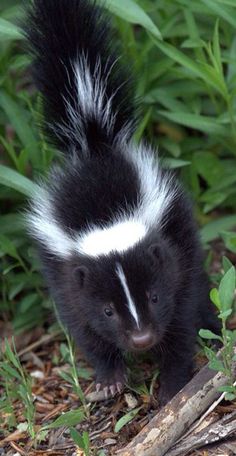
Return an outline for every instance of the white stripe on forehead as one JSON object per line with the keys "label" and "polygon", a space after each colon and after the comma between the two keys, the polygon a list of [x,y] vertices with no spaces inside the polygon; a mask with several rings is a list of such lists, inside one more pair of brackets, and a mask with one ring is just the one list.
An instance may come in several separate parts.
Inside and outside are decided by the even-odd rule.
{"label": "white stripe on forehead", "polygon": [[125,293],[127,300],[129,310],[136,323],[138,328],[140,329],[139,319],[135,305],[135,304],[132,297],[128,287],[127,281],[122,267],[118,262],[117,265],[116,271],[121,283]]}

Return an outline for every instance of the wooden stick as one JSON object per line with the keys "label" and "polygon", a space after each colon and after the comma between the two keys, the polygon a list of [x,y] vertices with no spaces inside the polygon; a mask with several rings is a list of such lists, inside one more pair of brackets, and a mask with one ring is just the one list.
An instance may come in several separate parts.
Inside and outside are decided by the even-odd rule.
{"label": "wooden stick", "polygon": [[[225,398],[226,392],[223,392],[210,406],[206,411],[189,429],[186,433],[184,433],[180,440],[185,440],[188,435],[192,435],[197,428],[197,433],[198,431],[199,426],[200,428],[201,423],[205,421],[207,417],[211,414],[224,398]],[[234,381],[233,386],[236,386],[236,382],[235,383]]]}
{"label": "wooden stick", "polygon": [[18,352],[18,356],[20,357],[25,354],[44,344],[46,344],[52,341],[53,339],[62,334],[61,331],[56,331],[55,333],[51,334],[47,334],[43,335],[40,339],[32,343],[23,349]]}
{"label": "wooden stick", "polygon": [[208,426],[201,431],[194,434],[185,439],[179,444],[178,444],[168,452],[168,456],[184,456],[193,450],[198,449],[206,445],[221,441],[229,437],[236,432],[236,410],[230,414],[225,415],[222,419]]}
{"label": "wooden stick", "polygon": [[227,381],[226,377],[222,373],[214,371],[207,366],[202,368],[182,390],[153,418],[131,442],[128,446],[116,453],[122,456],[163,456],[174,444],[192,424],[196,419],[204,413],[207,409],[221,394],[218,390],[219,387],[225,385]]}

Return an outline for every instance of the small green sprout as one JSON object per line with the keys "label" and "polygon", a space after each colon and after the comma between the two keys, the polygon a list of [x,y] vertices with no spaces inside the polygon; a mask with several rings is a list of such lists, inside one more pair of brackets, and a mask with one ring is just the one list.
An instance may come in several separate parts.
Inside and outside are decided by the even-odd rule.
{"label": "small green sprout", "polygon": [[[36,436],[35,428],[34,424],[35,414],[34,400],[32,392],[32,379],[25,371],[22,366],[15,347],[14,338],[12,338],[12,349],[7,339],[5,341],[5,348],[0,357],[0,376],[5,392],[5,396],[4,400],[0,402],[0,408],[4,412],[10,412],[14,415],[13,401],[20,400],[23,405],[23,415],[25,416],[27,423],[27,431],[33,441]],[[16,425],[16,420],[14,417],[11,421],[11,425]]]}
{"label": "small green sprout", "polygon": [[225,271],[218,288],[213,288],[210,293],[211,300],[214,304],[219,312],[218,317],[222,323],[221,334],[219,335],[205,329],[201,329],[199,333],[202,338],[207,339],[212,339],[220,341],[223,347],[221,353],[221,357],[219,358],[213,349],[206,346],[204,350],[212,369],[219,371],[224,373],[228,380],[226,385],[220,388],[221,391],[226,393],[225,398],[228,400],[232,400],[236,398],[236,385],[234,384],[233,369],[233,362],[236,361],[236,356],[234,350],[236,339],[236,331],[227,330],[227,320],[233,311],[233,306],[235,290],[235,283],[236,275],[234,266],[230,265],[228,261],[224,261]]}

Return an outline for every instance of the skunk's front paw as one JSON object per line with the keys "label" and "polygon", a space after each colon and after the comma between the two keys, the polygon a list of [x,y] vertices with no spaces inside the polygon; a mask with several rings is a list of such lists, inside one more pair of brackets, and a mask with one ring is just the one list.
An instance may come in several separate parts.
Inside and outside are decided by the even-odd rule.
{"label": "skunk's front paw", "polygon": [[113,396],[117,393],[121,393],[123,389],[126,379],[125,369],[123,367],[119,367],[105,372],[98,373],[96,379],[96,390],[97,392],[101,390],[105,391],[104,392],[104,395],[106,399],[110,396],[109,395]]}
{"label": "skunk's front paw", "polygon": [[176,378],[172,378],[162,377],[160,386],[158,396],[159,403],[161,407],[165,405],[182,389],[191,378],[191,376],[185,375],[182,376],[182,377],[178,379]]}
{"label": "skunk's front paw", "polygon": [[172,398],[177,392],[178,391],[174,392],[174,391],[167,388],[163,385],[163,386],[161,385],[159,389],[158,398],[159,405],[162,407],[166,405]]}

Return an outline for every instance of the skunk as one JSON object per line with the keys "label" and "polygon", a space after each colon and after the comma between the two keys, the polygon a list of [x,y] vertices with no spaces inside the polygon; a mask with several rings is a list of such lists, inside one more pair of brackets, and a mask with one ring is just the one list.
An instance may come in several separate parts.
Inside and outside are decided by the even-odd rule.
{"label": "skunk", "polygon": [[27,216],[27,223],[31,235],[36,241],[46,281],[57,306],[60,317],[95,370],[97,390],[103,388],[106,395],[120,392],[126,380],[125,353],[151,350],[160,364],[160,401],[164,404],[191,379],[197,331],[201,326],[215,329],[217,323],[208,300],[208,282],[203,267],[202,253],[189,199],[173,174],[161,168],[156,151],[142,141],[138,146],[132,138],[136,127],[136,109],[128,65],[122,65],[107,14],[94,0],[33,0],[27,12],[25,32],[33,59],[32,70],[34,81],[42,95],[46,134],[62,153],[63,159],[54,165],[48,177],[33,198]]}

